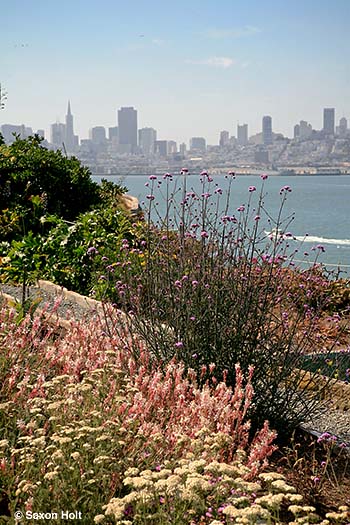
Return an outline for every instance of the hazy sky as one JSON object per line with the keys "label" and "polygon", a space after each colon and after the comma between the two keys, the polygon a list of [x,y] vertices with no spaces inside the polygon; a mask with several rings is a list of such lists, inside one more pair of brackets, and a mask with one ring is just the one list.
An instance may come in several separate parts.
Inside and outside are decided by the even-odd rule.
{"label": "hazy sky", "polygon": [[170,2],[163,0],[0,0],[0,82],[8,94],[5,110],[0,111],[0,123],[25,124],[36,130],[41,127],[49,134],[50,124],[58,120],[64,122],[68,98],[71,102],[75,131],[82,138],[87,138],[89,128],[96,125],[116,126],[116,110],[122,106],[134,106],[138,111],[138,127],[150,126],[157,129],[159,139],[186,141],[192,136],[204,136],[210,144],[218,143],[219,131],[226,129],[236,135],[237,122],[249,124],[249,134],[260,131],[262,115],[272,115],[273,129],[292,137],[294,124],[301,119],[309,120],[316,129],[322,128],[322,107],[336,107],[336,122],[343,116],[350,118],[350,0],[174,0]]}

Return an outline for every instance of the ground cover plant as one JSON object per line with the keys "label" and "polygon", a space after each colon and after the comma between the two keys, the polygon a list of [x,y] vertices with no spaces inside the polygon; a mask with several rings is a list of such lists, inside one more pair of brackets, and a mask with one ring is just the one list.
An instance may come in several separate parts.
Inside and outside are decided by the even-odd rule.
{"label": "ground cover plant", "polygon": [[[253,369],[244,379],[240,366],[236,366],[237,383],[233,390],[224,383],[209,380],[200,388],[193,371],[186,374],[184,364],[175,361],[149,369],[150,354],[139,340],[139,359],[135,362],[130,342],[131,335],[126,327],[122,335],[107,335],[105,319],[89,319],[87,323],[72,322],[70,330],[63,333],[42,317],[29,315],[19,322],[15,310],[3,305],[0,311],[1,340],[0,441],[0,521],[4,523],[20,523],[14,518],[20,511],[27,520],[37,513],[57,513],[59,523],[61,508],[80,513],[80,523],[133,524],[201,524],[258,523],[262,519],[268,523],[346,523],[349,511],[343,505],[323,521],[279,472],[265,472],[268,460],[275,447],[275,434],[266,422],[250,441],[247,411],[255,396],[252,387]],[[122,325],[123,317],[111,311],[115,324]]]}

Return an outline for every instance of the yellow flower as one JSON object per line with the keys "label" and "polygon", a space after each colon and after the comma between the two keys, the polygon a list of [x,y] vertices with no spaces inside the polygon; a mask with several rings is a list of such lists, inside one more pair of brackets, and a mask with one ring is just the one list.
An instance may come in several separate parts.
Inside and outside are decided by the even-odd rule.
{"label": "yellow flower", "polygon": [[58,475],[59,474],[55,471],[51,471],[53,472],[48,472],[48,473],[44,475],[44,479],[51,480],[57,477]]}

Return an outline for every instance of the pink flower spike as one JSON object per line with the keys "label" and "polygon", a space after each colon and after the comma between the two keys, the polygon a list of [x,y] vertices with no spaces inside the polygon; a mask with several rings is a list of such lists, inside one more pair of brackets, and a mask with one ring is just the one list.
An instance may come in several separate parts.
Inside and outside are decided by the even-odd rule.
{"label": "pink flower spike", "polygon": [[256,191],[256,187],[254,186],[250,186],[248,189],[249,192],[253,192]]}

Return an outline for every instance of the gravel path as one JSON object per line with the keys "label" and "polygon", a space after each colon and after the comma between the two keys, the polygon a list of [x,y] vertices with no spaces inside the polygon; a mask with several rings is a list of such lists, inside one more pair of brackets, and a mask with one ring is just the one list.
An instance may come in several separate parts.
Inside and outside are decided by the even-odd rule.
{"label": "gravel path", "polygon": [[[85,298],[79,295],[48,283],[42,282],[40,287],[36,286],[27,287],[26,296],[33,300],[39,299],[42,306],[46,304],[53,306],[58,296],[62,298],[57,311],[58,316],[66,320],[86,318],[88,314],[95,315],[98,308],[99,303],[91,299]],[[350,412],[336,409],[332,405],[332,401],[320,402],[318,412],[310,420],[305,421],[301,427],[317,436],[327,432],[338,437],[338,442],[345,442],[348,446],[350,454]],[[22,300],[22,288],[12,285],[0,284],[0,294],[6,294],[20,301]]]}

